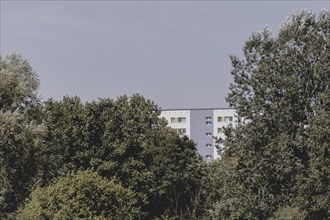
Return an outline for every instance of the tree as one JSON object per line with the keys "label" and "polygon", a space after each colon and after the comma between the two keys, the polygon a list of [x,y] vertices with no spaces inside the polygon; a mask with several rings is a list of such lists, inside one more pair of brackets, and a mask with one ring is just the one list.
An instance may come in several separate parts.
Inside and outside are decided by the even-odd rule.
{"label": "tree", "polygon": [[35,183],[38,172],[39,161],[37,158],[37,151],[43,147],[43,136],[45,132],[45,127],[38,118],[36,113],[40,106],[37,97],[37,90],[39,83],[36,75],[27,61],[21,56],[17,54],[11,54],[4,57],[0,57],[0,218],[7,218],[28,195]]}
{"label": "tree", "polygon": [[38,166],[38,160],[36,160],[36,153],[43,145],[42,141],[45,129],[43,125],[39,125],[32,122],[28,122],[24,119],[24,115],[16,111],[13,113],[8,112],[0,113],[0,161],[1,168],[0,179],[1,189],[0,194],[1,198],[0,203],[1,213],[9,213],[14,211],[17,205],[27,197],[33,184],[33,181],[37,174]]}
{"label": "tree", "polygon": [[[326,167],[329,167],[329,143],[322,132],[329,133],[327,116],[329,116],[330,78],[330,24],[328,11],[321,11],[318,17],[310,11],[303,10],[295,12],[281,27],[277,37],[272,37],[270,30],[266,29],[260,33],[255,33],[247,40],[243,49],[245,59],[241,59],[236,56],[231,56],[232,68],[234,82],[231,86],[227,101],[237,110],[238,118],[242,119],[236,129],[227,130],[226,148],[222,156],[222,187],[219,191],[224,193],[215,193],[219,215],[227,219],[265,219],[272,216],[278,209],[284,210],[288,207],[298,207],[300,211],[306,211],[306,218],[312,218],[325,219],[330,217],[329,212],[330,197],[329,182],[330,177]],[[312,189],[310,182],[318,184],[316,189]],[[302,192],[302,188],[306,189],[308,193]],[[302,201],[310,201],[307,205]]]}
{"label": "tree", "polygon": [[78,97],[71,98],[66,97],[61,101],[48,100],[45,107],[47,125],[49,125],[49,132],[47,136],[47,148],[43,154],[49,158],[48,165],[44,167],[46,182],[70,171],[92,169],[102,176],[110,179],[116,177],[124,187],[130,187],[136,195],[137,201],[136,205],[140,211],[139,219],[151,219],[164,213],[173,216],[177,215],[186,216],[197,216],[201,215],[204,185],[206,165],[197,154],[195,144],[186,138],[182,138],[166,126],[165,120],[159,118],[160,108],[152,102],[139,95],[135,95],[131,97],[123,96],[114,101],[107,99],[101,99],[90,103],[82,104]]}
{"label": "tree", "polygon": [[324,219],[329,218],[330,214],[330,172],[328,168],[330,167],[330,98],[329,96],[330,92],[328,91],[328,97],[324,100],[323,105],[318,107],[315,112],[315,117],[309,118],[308,137],[307,143],[309,147],[308,150],[308,173],[301,181],[299,191],[300,195],[301,195],[299,203],[305,210],[307,210],[311,219]]}
{"label": "tree", "polygon": [[134,95],[131,97],[123,96],[118,98],[114,103],[113,107],[110,112],[111,118],[105,122],[105,127],[103,139],[103,148],[107,150],[104,154],[106,158],[102,164],[97,169],[103,176],[115,175],[122,181],[125,186],[130,187],[137,193],[138,203],[141,207],[141,218],[149,219],[160,215],[166,212],[167,215],[185,218],[193,218],[201,215],[202,211],[201,205],[203,197],[205,175],[205,165],[203,161],[197,154],[195,144],[186,138],[180,136],[167,127],[165,121],[159,118],[160,114],[160,108],[152,102],[139,95]]}
{"label": "tree", "polygon": [[[47,127],[47,133],[45,139],[47,147],[40,152],[40,156],[44,159],[45,162],[42,169],[43,177],[43,184],[46,185],[53,179],[66,174],[71,171],[76,171],[80,169],[87,169],[89,164],[85,165],[84,158],[90,156],[86,154],[91,146],[89,146],[86,140],[86,134],[85,127],[86,123],[85,116],[85,107],[81,102],[80,98],[76,96],[77,97],[64,97],[62,101],[55,101],[51,99],[45,102],[43,115],[45,123]],[[94,125],[99,127],[99,124]]]}
{"label": "tree", "polygon": [[204,215],[206,210],[205,203],[207,188],[207,167],[205,161],[196,153],[196,145],[186,137],[181,137],[173,130],[169,128],[162,128],[153,132],[153,137],[147,143],[147,151],[151,152],[149,156],[147,165],[154,176],[152,184],[147,193],[150,202],[147,207],[148,212],[153,216],[159,216],[163,215],[177,219],[199,219]]}
{"label": "tree", "polygon": [[81,171],[77,173],[71,173],[59,179],[55,182],[45,188],[36,189],[32,194],[31,200],[25,204],[25,206],[20,209],[17,218],[27,220],[50,219],[121,219],[133,219],[137,211],[134,207],[136,200],[132,191],[123,187],[118,181],[105,179],[101,177],[97,174],[90,171]]}
{"label": "tree", "polygon": [[3,57],[0,55],[0,109],[7,110],[12,109],[14,110],[19,107],[23,107],[29,104],[37,99],[37,94],[36,92],[39,87],[39,80],[35,72],[30,65],[27,60],[20,55],[15,53],[13,53]]}

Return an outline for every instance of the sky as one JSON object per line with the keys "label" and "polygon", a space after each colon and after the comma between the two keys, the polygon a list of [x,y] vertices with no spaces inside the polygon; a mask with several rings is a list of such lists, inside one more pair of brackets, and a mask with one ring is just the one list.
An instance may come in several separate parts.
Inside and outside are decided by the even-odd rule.
{"label": "sky", "polygon": [[30,63],[39,76],[40,82],[39,93],[44,100],[51,98],[59,100],[66,96],[78,96],[85,102],[100,98],[110,98],[115,99],[119,96],[138,93],[153,101],[163,109],[184,108],[210,108],[229,107],[225,100],[232,80],[229,55],[237,55],[241,57],[244,43],[251,34],[268,26],[276,37],[280,26],[295,9],[310,9],[316,13],[325,8],[329,10],[329,1],[217,1],[189,0],[177,1],[133,1],[87,1],[26,1],[0,0],[1,19],[0,24],[0,55],[17,52],[23,55]]}

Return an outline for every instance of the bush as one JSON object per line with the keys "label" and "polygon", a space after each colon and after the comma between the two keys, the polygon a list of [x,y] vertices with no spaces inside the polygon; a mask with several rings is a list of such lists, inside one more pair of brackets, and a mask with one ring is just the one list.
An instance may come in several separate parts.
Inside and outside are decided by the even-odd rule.
{"label": "bush", "polygon": [[298,220],[305,219],[305,217],[304,213],[299,210],[299,208],[290,206],[286,206],[286,207],[279,208],[274,214],[273,217],[272,217],[267,220]]}
{"label": "bush", "polygon": [[123,188],[121,185],[113,180],[109,180],[101,177],[97,174],[90,171],[81,171],[75,174],[71,173],[59,179],[54,183],[45,188],[39,188],[34,191],[31,196],[31,200],[21,207],[18,213],[18,219],[30,220],[45,219],[102,219],[133,219],[138,210],[134,206],[136,200],[133,193],[128,189]]}

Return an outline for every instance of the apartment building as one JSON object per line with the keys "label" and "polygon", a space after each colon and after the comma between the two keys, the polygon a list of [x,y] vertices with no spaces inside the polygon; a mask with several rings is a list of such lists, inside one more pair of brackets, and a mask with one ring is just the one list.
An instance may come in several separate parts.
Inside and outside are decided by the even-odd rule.
{"label": "apartment building", "polygon": [[197,149],[200,155],[206,160],[212,160],[218,158],[218,150],[215,145],[215,137],[220,137],[224,139],[223,128],[231,124],[231,125],[235,126],[236,121],[235,118],[235,110],[230,108],[215,108],[217,109],[209,108],[204,108],[202,109],[170,109],[161,111],[161,117],[164,117],[167,121],[170,128],[176,129],[178,133],[182,135],[186,135],[197,143]]}

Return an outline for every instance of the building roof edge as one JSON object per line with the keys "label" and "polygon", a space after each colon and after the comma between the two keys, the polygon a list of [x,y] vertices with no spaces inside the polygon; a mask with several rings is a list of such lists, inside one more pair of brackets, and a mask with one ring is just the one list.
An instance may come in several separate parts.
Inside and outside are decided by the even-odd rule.
{"label": "building roof edge", "polygon": [[236,110],[233,108],[229,108],[230,107],[226,108],[183,108],[173,109],[175,108],[169,109],[161,109],[161,111],[180,111],[187,110],[185,111],[190,110]]}

